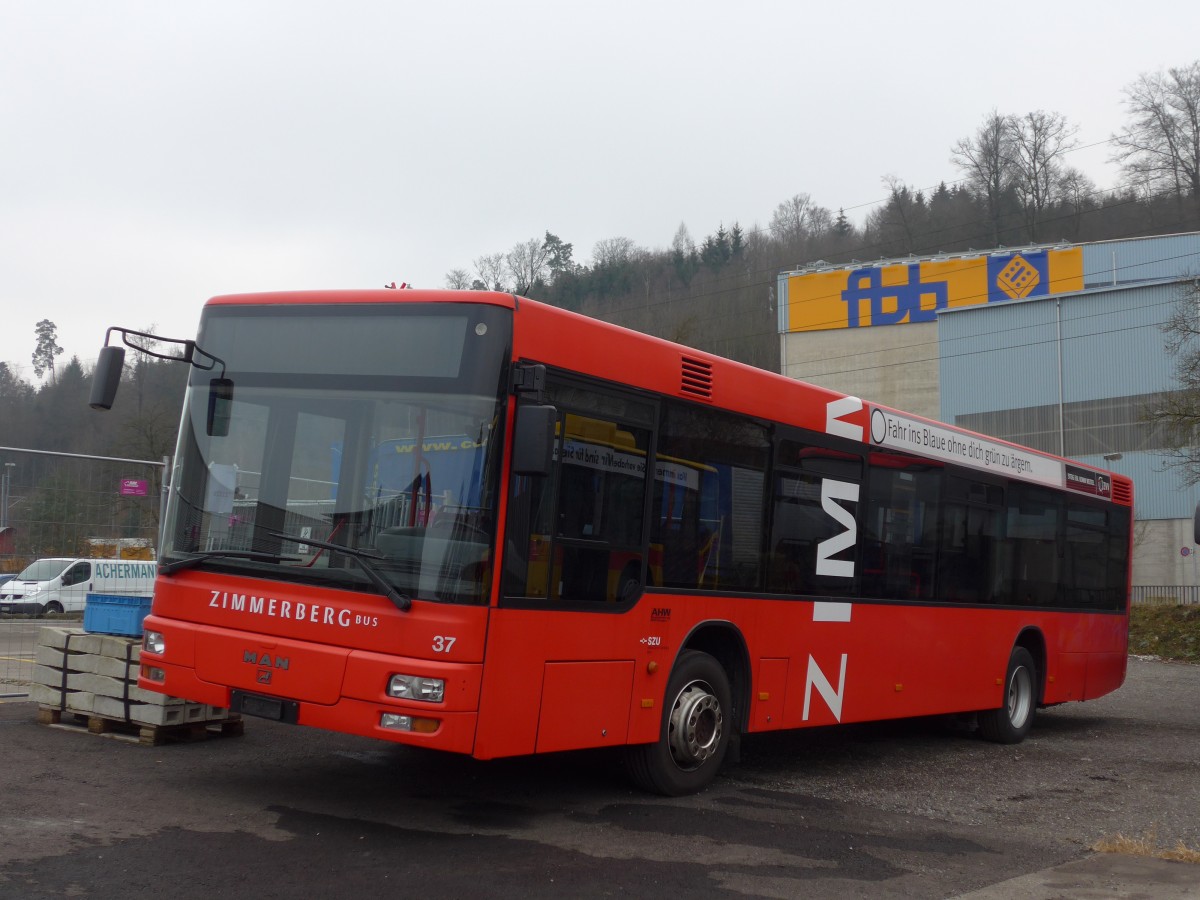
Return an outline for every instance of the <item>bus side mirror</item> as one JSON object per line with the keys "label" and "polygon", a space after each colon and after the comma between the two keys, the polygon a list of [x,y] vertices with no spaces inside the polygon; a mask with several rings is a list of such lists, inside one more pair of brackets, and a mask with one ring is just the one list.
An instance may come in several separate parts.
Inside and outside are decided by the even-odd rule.
{"label": "bus side mirror", "polygon": [[226,437],[229,433],[234,385],[232,380],[224,378],[212,378],[209,387],[206,428],[207,436]]}
{"label": "bus side mirror", "polygon": [[99,410],[111,410],[120,382],[125,352],[122,346],[104,346],[99,352],[93,376],[92,389],[89,404],[91,408]]}
{"label": "bus side mirror", "polygon": [[1200,544],[1200,503],[1198,503],[1194,516],[1193,531],[1193,542],[1199,544]]}
{"label": "bus side mirror", "polygon": [[517,411],[513,450],[513,472],[518,475],[547,476],[551,472],[558,411],[553,405],[521,405]]}

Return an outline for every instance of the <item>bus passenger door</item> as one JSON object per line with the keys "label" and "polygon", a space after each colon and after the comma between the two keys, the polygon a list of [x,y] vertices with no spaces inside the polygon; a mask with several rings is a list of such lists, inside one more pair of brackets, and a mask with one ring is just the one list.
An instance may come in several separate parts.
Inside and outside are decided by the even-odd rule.
{"label": "bus passenger door", "polygon": [[625,612],[639,599],[646,574],[647,463],[657,407],[645,399],[598,387],[551,377],[545,400],[559,410],[551,473],[511,476],[503,553],[502,597],[491,617],[475,755],[482,757],[623,744],[627,737],[638,653],[644,651]]}
{"label": "bus passenger door", "polygon": [[646,470],[650,430],[615,418],[573,413],[560,409],[552,473],[549,477],[514,476],[510,499],[510,512],[506,538],[505,595],[567,603],[622,603],[635,599],[644,581],[644,538]]}

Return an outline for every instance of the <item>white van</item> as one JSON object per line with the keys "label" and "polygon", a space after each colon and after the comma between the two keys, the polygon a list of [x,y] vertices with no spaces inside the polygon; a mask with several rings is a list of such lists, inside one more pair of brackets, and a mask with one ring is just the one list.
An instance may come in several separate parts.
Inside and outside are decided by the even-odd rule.
{"label": "white van", "polygon": [[0,587],[0,614],[41,615],[84,610],[88,593],[146,597],[152,596],[157,563],[153,561],[110,559],[46,558],[34,562],[10,581]]}

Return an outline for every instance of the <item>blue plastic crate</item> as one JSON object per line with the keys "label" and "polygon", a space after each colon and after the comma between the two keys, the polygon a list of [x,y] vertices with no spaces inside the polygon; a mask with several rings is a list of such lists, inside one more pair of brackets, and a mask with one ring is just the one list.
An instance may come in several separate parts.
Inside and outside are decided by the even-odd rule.
{"label": "blue plastic crate", "polygon": [[150,611],[151,605],[151,597],[101,594],[87,593],[83,622],[84,631],[88,632],[128,636],[141,636],[143,632],[143,620]]}

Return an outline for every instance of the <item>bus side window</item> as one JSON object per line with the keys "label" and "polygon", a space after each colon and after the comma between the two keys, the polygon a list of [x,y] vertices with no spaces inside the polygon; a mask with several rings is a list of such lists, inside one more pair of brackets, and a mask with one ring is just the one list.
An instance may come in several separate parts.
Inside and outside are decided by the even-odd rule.
{"label": "bus side window", "polygon": [[899,453],[871,453],[867,512],[865,518],[863,577],[861,588],[864,595],[890,599],[930,599],[933,595],[938,532],[938,506],[943,471],[940,465]]}
{"label": "bus side window", "polygon": [[[854,592],[860,565],[859,542],[846,532],[846,522],[833,519],[826,509],[823,493],[829,491],[825,483],[840,485],[835,504],[856,521],[861,503],[846,498],[854,494],[863,478],[863,460],[859,454],[822,446],[828,440],[823,436],[806,432],[798,439],[786,438],[778,440],[774,470],[771,520],[768,544],[767,589],[773,593],[796,594],[847,595]],[[843,574],[817,574],[821,564]]]}
{"label": "bus side window", "polygon": [[560,412],[552,470],[548,476],[513,476],[505,544],[504,595],[549,601],[600,603],[629,601],[638,597],[644,576],[645,551],[643,544],[648,452],[651,430],[618,414],[625,405],[648,425],[654,419],[643,400],[630,400],[578,387],[551,385],[551,398]]}
{"label": "bus side window", "polygon": [[1007,593],[1011,588],[1009,574],[1011,567],[1006,561],[1009,557],[1004,540],[1003,489],[998,485],[974,481],[955,475],[948,475],[944,484],[945,501],[941,508],[936,574],[936,599],[959,603],[980,604],[1009,602]]}
{"label": "bus side window", "polygon": [[1012,549],[1010,603],[1021,606],[1060,606],[1063,601],[1062,556],[1061,537],[1062,499],[1050,491],[1026,485],[1013,485],[1010,489],[1010,502],[1008,508],[1007,536]]}
{"label": "bus side window", "polygon": [[763,527],[770,442],[766,428],[752,419],[671,402],[665,406],[656,457],[651,549],[661,548],[661,585],[684,589],[762,589],[764,535]]}

